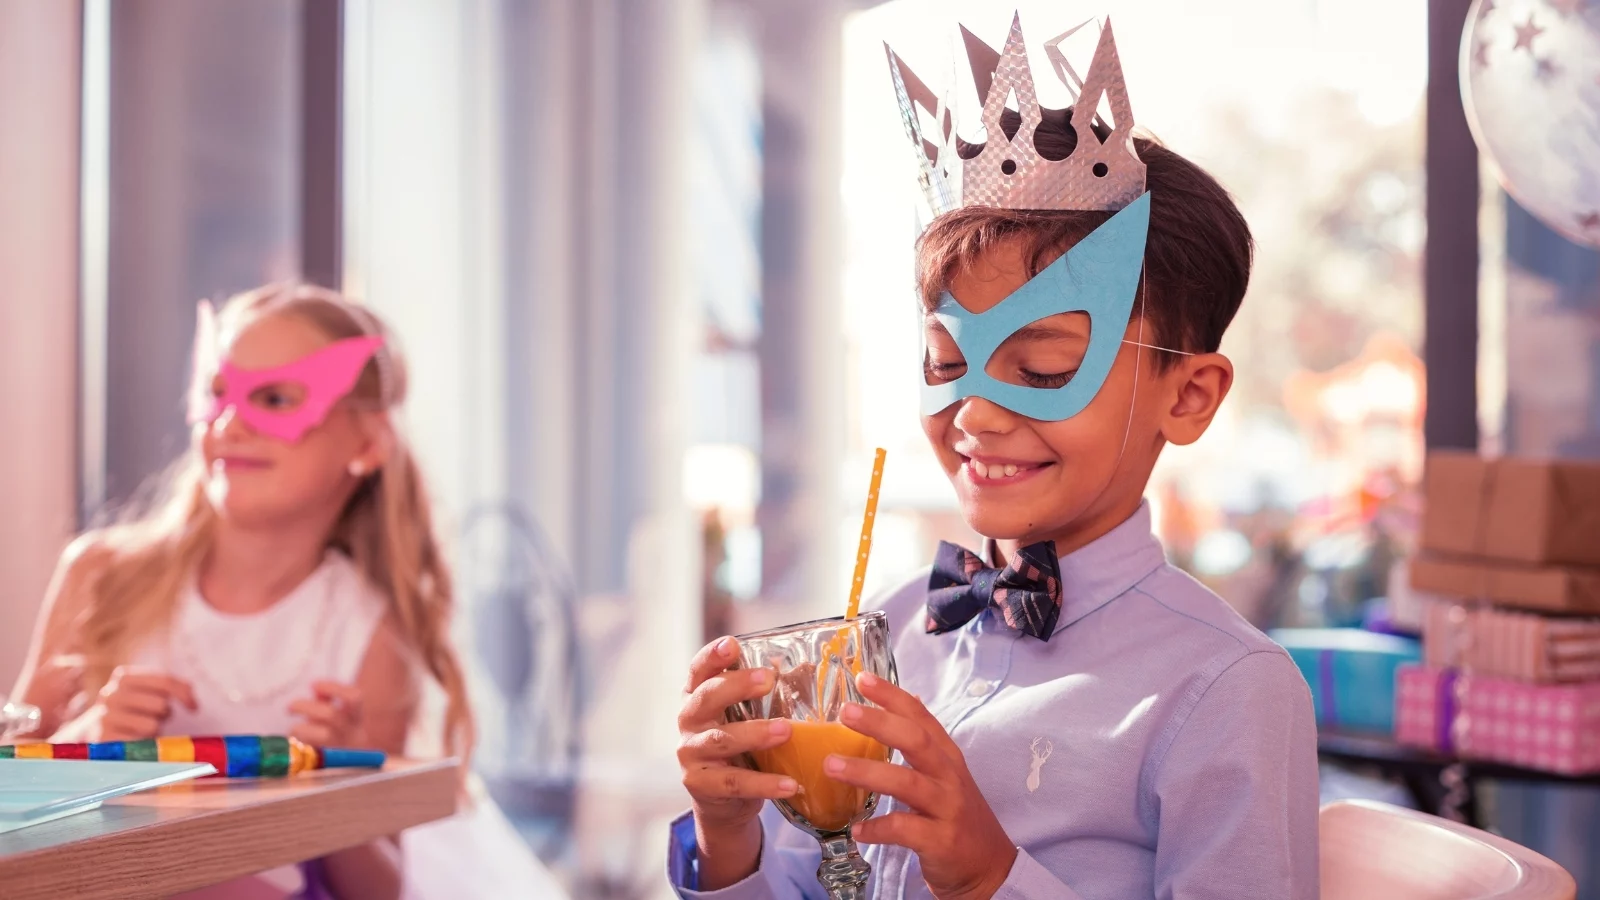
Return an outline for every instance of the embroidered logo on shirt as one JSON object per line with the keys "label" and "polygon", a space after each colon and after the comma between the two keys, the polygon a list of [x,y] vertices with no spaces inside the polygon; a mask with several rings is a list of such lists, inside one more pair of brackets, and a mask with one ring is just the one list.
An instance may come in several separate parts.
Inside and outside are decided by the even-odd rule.
{"label": "embroidered logo on shirt", "polygon": [[[1045,762],[1053,752],[1053,742],[1042,738],[1034,738],[1030,746],[1030,753],[1032,757],[1026,782],[1027,791],[1031,793],[1037,791],[1041,785],[1042,769]],[[1041,742],[1044,746],[1043,752],[1040,751]]]}

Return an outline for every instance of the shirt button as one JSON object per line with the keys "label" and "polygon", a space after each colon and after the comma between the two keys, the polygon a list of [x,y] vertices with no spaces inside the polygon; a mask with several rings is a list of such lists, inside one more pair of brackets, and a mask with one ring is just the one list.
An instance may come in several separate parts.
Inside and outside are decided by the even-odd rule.
{"label": "shirt button", "polygon": [[970,683],[967,692],[970,697],[981,697],[989,693],[992,687],[992,683],[988,681],[979,679]]}

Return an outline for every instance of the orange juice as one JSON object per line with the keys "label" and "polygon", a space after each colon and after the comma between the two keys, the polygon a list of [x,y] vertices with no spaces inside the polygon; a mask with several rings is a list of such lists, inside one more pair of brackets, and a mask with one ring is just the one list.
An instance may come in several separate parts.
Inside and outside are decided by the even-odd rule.
{"label": "orange juice", "polygon": [[821,832],[835,832],[844,829],[866,804],[868,791],[841,783],[824,775],[823,762],[831,754],[886,761],[889,752],[883,745],[836,722],[792,721],[792,738],[777,747],[752,753],[758,769],[763,772],[785,775],[795,779],[799,786],[798,792],[787,801],[794,811]]}

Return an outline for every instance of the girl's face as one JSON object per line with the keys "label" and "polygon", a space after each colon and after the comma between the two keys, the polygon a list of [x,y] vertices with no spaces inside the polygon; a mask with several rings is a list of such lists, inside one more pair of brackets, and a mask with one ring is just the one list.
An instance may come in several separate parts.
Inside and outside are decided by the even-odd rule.
{"label": "girl's face", "polygon": [[[337,515],[358,483],[351,463],[371,473],[379,460],[378,430],[373,414],[353,410],[346,399],[339,401],[322,421],[293,442],[258,433],[234,407],[225,408],[213,422],[193,425],[192,442],[206,464],[205,485],[209,500],[223,519],[249,527],[269,527]],[[330,339],[308,321],[293,315],[271,314],[247,320],[221,352],[224,360],[242,370],[262,370],[290,364],[331,344]],[[268,411],[287,412],[306,400],[306,389],[300,384],[285,382],[260,385],[242,401]],[[213,392],[221,396],[226,386],[220,373],[213,382]]]}
{"label": "girl's face", "polygon": [[[924,431],[955,489],[967,524],[984,537],[1024,544],[1042,540],[1058,540],[1064,553],[1076,548],[1075,533],[1093,538],[1135,511],[1161,446],[1175,389],[1188,363],[1158,375],[1147,351],[1141,356],[1136,345],[1123,344],[1101,389],[1081,413],[1059,422],[1029,419],[982,398],[968,398],[923,419]],[[1008,338],[993,354],[985,371],[1000,381],[1039,388],[1064,386],[1081,363],[1089,344],[1090,321],[1084,313],[1062,313],[1036,322]],[[952,278],[949,291],[965,309],[979,314],[995,306],[1030,279],[1019,246],[1002,243]],[[949,381],[964,375],[966,363],[949,334],[931,314],[925,316],[926,376],[932,384]],[[1137,317],[1127,328],[1126,340],[1140,341]]]}

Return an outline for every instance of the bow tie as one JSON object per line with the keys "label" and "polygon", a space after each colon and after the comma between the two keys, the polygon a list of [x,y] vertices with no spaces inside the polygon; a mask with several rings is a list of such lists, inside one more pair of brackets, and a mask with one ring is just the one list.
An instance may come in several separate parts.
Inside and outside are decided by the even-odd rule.
{"label": "bow tie", "polygon": [[1062,604],[1062,588],[1058,561],[1053,542],[1046,541],[1020,549],[1004,569],[989,568],[979,556],[955,544],[940,542],[929,583],[926,631],[935,635],[958,629],[991,605],[995,607],[1009,627],[1047,642],[1054,632]]}

